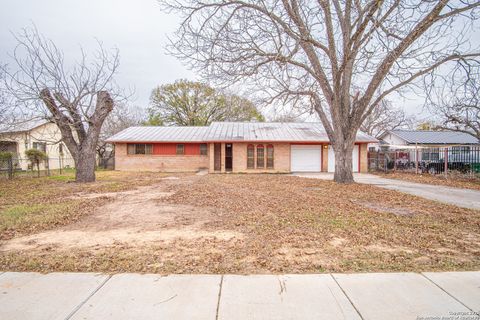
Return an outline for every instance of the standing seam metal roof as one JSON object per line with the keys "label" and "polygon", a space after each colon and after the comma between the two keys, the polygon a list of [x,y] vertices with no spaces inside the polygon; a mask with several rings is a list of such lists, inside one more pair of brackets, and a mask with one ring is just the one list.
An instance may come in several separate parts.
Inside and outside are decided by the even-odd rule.
{"label": "standing seam metal roof", "polygon": [[404,140],[408,143],[413,144],[417,143],[420,144],[479,144],[480,142],[474,137],[466,133],[461,132],[447,131],[433,131],[411,130],[393,130],[388,132],[393,134]]}
{"label": "standing seam metal roof", "polygon": [[[306,142],[329,142],[328,137],[321,123],[292,123],[258,122],[214,122],[208,127],[130,127],[111,137],[106,141],[113,142],[202,142],[243,141],[247,142],[251,141]],[[378,142],[375,138],[369,136],[359,131],[356,138],[357,141],[366,142]]]}
{"label": "standing seam metal roof", "polygon": [[130,127],[122,131],[107,139],[110,142],[156,142],[160,141],[175,142],[182,142],[186,141],[197,142],[201,142],[205,141],[205,134],[209,127],[163,127],[159,126],[151,127],[145,126],[143,127]]}

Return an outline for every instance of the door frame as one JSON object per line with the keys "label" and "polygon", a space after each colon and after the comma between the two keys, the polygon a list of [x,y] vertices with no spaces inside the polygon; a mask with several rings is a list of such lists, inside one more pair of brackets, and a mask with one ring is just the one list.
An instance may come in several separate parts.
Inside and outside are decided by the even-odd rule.
{"label": "door frame", "polygon": [[214,143],[214,171],[221,171],[221,144],[219,143]]}
{"label": "door frame", "polygon": [[233,144],[231,143],[225,143],[225,171],[228,172],[232,172],[233,170]]}

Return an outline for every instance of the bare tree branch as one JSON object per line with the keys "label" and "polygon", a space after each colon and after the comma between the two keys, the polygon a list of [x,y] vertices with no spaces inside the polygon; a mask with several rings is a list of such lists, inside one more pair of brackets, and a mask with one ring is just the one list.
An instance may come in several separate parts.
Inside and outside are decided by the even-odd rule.
{"label": "bare tree branch", "polygon": [[43,37],[36,28],[24,28],[19,34],[14,35],[17,41],[17,45],[13,53],[13,70],[5,66],[1,69],[6,76],[3,82],[7,91],[13,96],[16,106],[22,114],[26,114],[30,117],[41,118],[54,122],[60,130],[63,141],[74,158],[76,169],[76,182],[86,182],[95,180],[95,150],[103,122],[114,107],[114,101],[121,101],[126,98],[116,85],[113,78],[117,71],[119,64],[118,49],[110,53],[105,50],[101,44],[91,60],[87,59],[86,53],[81,49],[81,60],[72,62],[70,56],[67,62],[61,50],[50,40]]}
{"label": "bare tree branch", "polygon": [[436,127],[441,129],[461,132],[469,134],[478,139],[480,144],[480,64],[466,60],[446,75],[435,75],[448,81],[440,81],[445,85],[432,92],[428,97],[427,102],[430,111],[438,117],[440,122]]}
{"label": "bare tree branch", "polygon": [[299,0],[225,0],[213,2],[206,2],[191,0],[161,0],[162,7],[182,14],[184,18],[169,47],[170,52],[210,80],[224,84],[248,83],[267,99],[304,106],[307,102],[318,115],[323,124],[335,151],[336,167],[335,180],[341,182],[352,182],[351,157],[356,134],[361,125],[389,94],[421,85],[424,79],[448,64],[455,64],[464,59],[477,60],[480,55],[480,48],[472,46],[470,37],[480,17],[480,2],[476,0],[439,0],[435,1],[407,0],[378,1],[374,0],[319,0],[315,1]]}
{"label": "bare tree branch", "polygon": [[393,107],[391,102],[383,100],[380,105],[374,108],[372,113],[370,113],[363,122],[360,128],[362,131],[378,139],[387,131],[398,129],[411,129],[415,121],[414,117],[407,115],[404,110]]}

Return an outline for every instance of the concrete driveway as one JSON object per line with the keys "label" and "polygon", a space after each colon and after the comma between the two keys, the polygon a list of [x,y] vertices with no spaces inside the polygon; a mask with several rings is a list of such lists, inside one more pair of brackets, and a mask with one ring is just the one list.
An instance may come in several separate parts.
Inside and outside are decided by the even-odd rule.
{"label": "concrete driveway", "polygon": [[[384,188],[398,191],[433,200],[466,208],[480,210],[480,191],[448,187],[444,186],[424,184],[392,179],[387,179],[372,174],[354,173],[354,179],[357,183],[370,184]],[[333,173],[294,173],[293,175],[302,177],[329,180],[333,180]]]}
{"label": "concrete driveway", "polygon": [[186,275],[124,274],[111,275],[88,273],[54,273],[46,274],[32,273],[0,272],[0,320],[40,319],[116,319],[229,319],[371,319],[480,319],[480,272],[408,273],[324,274],[282,275]]}

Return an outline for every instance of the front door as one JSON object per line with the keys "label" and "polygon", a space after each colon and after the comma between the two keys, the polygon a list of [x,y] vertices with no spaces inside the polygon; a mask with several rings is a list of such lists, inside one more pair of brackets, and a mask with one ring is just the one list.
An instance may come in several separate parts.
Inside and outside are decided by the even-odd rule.
{"label": "front door", "polygon": [[232,171],[233,165],[233,159],[232,161],[233,155],[233,148],[232,144],[225,144],[225,171]]}
{"label": "front door", "polygon": [[215,143],[214,146],[214,171],[221,171],[221,144],[219,143]]}

